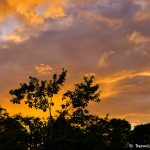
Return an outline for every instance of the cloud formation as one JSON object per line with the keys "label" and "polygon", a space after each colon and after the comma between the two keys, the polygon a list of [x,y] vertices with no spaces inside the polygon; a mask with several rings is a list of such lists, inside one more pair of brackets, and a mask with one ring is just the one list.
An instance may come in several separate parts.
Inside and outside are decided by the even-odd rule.
{"label": "cloud formation", "polygon": [[37,74],[42,75],[47,75],[51,74],[51,73],[53,69],[53,68],[48,65],[43,64],[39,64],[41,65],[35,66],[35,71],[36,69]]}
{"label": "cloud formation", "polygon": [[17,109],[14,109],[8,102],[8,91],[16,86],[21,82],[25,82],[28,78],[29,75],[38,76],[41,78],[47,79],[52,70],[59,71],[64,67],[64,68],[68,69],[68,80],[66,83],[66,87],[70,87],[76,82],[80,81],[82,76],[91,72],[96,75],[96,82],[100,83],[102,93],[101,97],[102,101],[99,105],[90,104],[90,109],[92,113],[98,113],[100,116],[109,113],[113,116],[128,119],[134,123],[142,123],[150,121],[144,117],[149,114],[150,96],[149,92],[150,78],[150,51],[149,47],[150,39],[150,32],[149,28],[150,22],[149,18],[150,2],[146,0],[80,0],[39,0],[35,1],[31,0],[13,0],[2,0],[0,7],[0,70],[2,70],[0,76],[0,91],[1,103],[5,106],[9,108],[15,113]]}
{"label": "cloud formation", "polygon": [[[0,7],[0,23],[1,25],[4,20],[9,20],[11,16],[12,19],[13,17],[12,22],[7,21],[7,24],[3,24],[7,26],[7,28],[1,30],[5,30],[4,33],[0,33],[2,34],[2,38],[0,40],[5,42],[10,41],[17,43],[23,42],[24,41],[30,38],[31,34],[29,32],[31,31],[28,29],[32,28],[32,30],[36,30],[37,32],[37,28],[42,25],[43,29],[47,27],[44,25],[47,20],[49,19],[58,20],[56,19],[66,16],[64,8],[65,0],[39,0],[33,1],[27,0],[29,1],[24,0],[20,1],[21,0],[12,0],[14,1],[8,0],[2,0]],[[8,29],[11,27],[9,26],[13,26],[12,30]]]}
{"label": "cloud formation", "polygon": [[24,0],[20,1],[21,0],[12,0],[14,1],[8,0],[2,0],[1,4],[0,15],[1,19],[2,19],[10,15],[14,15],[19,21],[21,21],[25,22],[30,25],[35,25],[42,24],[45,19],[50,18],[55,18],[64,16],[65,14],[63,7],[65,0],[38,0],[34,1],[26,0],[28,1]]}
{"label": "cloud formation", "polygon": [[145,36],[138,32],[135,31],[128,36],[129,41],[134,42],[132,43],[138,44],[150,42],[150,36]]}
{"label": "cloud formation", "polygon": [[109,51],[111,52],[105,52],[100,58],[98,62],[98,68],[105,68],[109,62],[109,61],[111,58],[115,53],[114,51]]}

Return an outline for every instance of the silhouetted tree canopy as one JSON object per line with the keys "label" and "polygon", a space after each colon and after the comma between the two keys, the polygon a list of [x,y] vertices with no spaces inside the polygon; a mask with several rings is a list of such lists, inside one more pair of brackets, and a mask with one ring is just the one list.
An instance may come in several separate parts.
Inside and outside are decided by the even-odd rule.
{"label": "silhouetted tree canopy", "polygon": [[99,87],[99,85],[98,84],[94,85],[92,85],[94,80],[94,76],[84,76],[84,79],[83,77],[84,82],[83,83],[75,84],[75,90],[73,91],[68,91],[65,93],[63,98],[65,99],[67,97],[70,99],[73,106],[73,108],[81,107],[84,108],[88,105],[89,101],[93,101],[98,102],[100,101],[99,96],[100,96],[100,92],[98,91]]}
{"label": "silhouetted tree canopy", "polygon": [[20,88],[12,90],[11,89],[9,93],[12,95],[14,95],[13,99],[10,101],[13,102],[15,104],[20,104],[20,101],[24,99],[25,99],[25,104],[27,104],[29,108],[35,107],[36,109],[40,109],[44,111],[45,111],[50,107],[48,106],[53,106],[54,104],[51,100],[49,103],[49,98],[51,98],[60,91],[61,87],[65,81],[67,71],[64,69],[62,69],[62,73],[58,74],[60,75],[54,74],[52,80],[44,80],[38,81],[40,80],[35,77],[29,77],[29,83],[22,83],[20,84]]}
{"label": "silhouetted tree canopy", "polygon": [[19,150],[23,149],[27,149],[28,145],[28,134],[27,129],[15,118],[17,117],[10,117],[6,110],[0,107],[0,149],[3,150],[8,150],[19,149]]}
{"label": "silhouetted tree canopy", "polygon": [[35,77],[29,77],[29,83],[21,83],[19,88],[10,90],[10,94],[13,96],[11,102],[15,104],[20,104],[22,100],[26,103],[29,108],[34,108],[43,110],[44,112],[49,111],[49,118],[44,120],[40,118],[31,116],[25,117],[20,114],[10,116],[4,108],[0,107],[0,150],[68,150],[127,150],[131,149],[128,144],[133,144],[133,149],[135,149],[135,144],[150,144],[150,124],[138,125],[131,129],[131,126],[129,122],[125,120],[112,118],[113,119],[108,119],[108,115],[104,118],[100,118],[99,116],[90,114],[89,110],[87,110],[87,107],[90,102],[100,102],[100,94],[99,85],[94,83],[95,77],[90,75],[88,76],[84,76],[82,82],[74,85],[74,90],[69,90],[65,92],[62,96],[62,100],[61,109],[57,111],[57,117],[54,117],[51,110],[55,102],[54,95],[59,93],[64,84],[65,80],[66,80],[67,70],[63,69],[60,74],[54,74],[51,80],[40,80]]}

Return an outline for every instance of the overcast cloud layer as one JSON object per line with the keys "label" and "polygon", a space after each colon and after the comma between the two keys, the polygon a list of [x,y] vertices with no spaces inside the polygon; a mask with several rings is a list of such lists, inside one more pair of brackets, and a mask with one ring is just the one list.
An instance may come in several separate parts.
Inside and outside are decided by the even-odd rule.
{"label": "overcast cloud layer", "polygon": [[12,88],[16,87],[20,82],[26,81],[29,75],[38,76],[42,78],[46,78],[55,72],[59,72],[63,66],[69,70],[67,85],[71,85],[75,81],[80,81],[83,75],[87,73],[94,73],[96,76],[96,80],[101,86],[102,95],[101,96],[101,103],[97,104],[91,104],[90,107],[91,112],[103,116],[110,112],[110,117],[115,117],[127,119],[133,123],[141,123],[150,122],[149,116],[150,112],[150,48],[150,1],[146,0],[38,0],[34,1],[24,0],[0,0],[0,81],[0,104],[5,107],[8,107],[8,111],[12,113],[25,112],[26,107],[20,108],[10,105],[8,91]]}

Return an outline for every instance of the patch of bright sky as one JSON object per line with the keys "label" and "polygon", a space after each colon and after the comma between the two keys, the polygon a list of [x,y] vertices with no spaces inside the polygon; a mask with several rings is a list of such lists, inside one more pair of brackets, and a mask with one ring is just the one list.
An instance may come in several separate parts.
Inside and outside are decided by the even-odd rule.
{"label": "patch of bright sky", "polygon": [[141,6],[143,10],[147,5],[146,2],[141,0],[134,0],[135,4],[137,4]]}
{"label": "patch of bright sky", "polygon": [[0,22],[0,26],[2,30],[0,30],[0,41],[2,41],[3,37],[2,39],[3,36],[11,34],[14,30],[16,30],[19,24],[19,23],[16,19],[16,18],[12,16],[9,16],[4,19],[6,20],[1,20]]}

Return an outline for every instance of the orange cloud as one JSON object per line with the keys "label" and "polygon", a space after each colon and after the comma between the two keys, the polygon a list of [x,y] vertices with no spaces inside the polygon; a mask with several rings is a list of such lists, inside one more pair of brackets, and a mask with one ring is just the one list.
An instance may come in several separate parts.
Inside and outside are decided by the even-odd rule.
{"label": "orange cloud", "polygon": [[0,9],[0,19],[2,19],[10,13],[12,12],[12,10],[10,6],[9,5],[7,0],[1,0]]}
{"label": "orange cloud", "polygon": [[111,57],[116,53],[113,51],[109,51],[111,52],[105,52],[100,58],[98,62],[98,68],[105,68],[107,66],[108,62],[109,59],[110,61]]}
{"label": "orange cloud", "polygon": [[134,19],[137,21],[141,21],[148,20],[150,19],[150,13],[146,11],[140,11],[138,12],[137,12],[135,16],[134,15]]}
{"label": "orange cloud", "polygon": [[65,0],[35,0],[37,1],[29,0],[8,0],[2,0],[0,8],[0,18],[2,19],[7,16],[9,15],[13,15],[18,19],[21,21],[25,22],[30,25],[36,25],[41,24],[43,23],[45,19],[50,18],[54,18],[61,17],[65,15],[65,12],[63,6],[65,2]]}
{"label": "orange cloud", "polygon": [[53,69],[53,68],[48,65],[43,64],[39,64],[41,65],[35,67],[36,72],[40,75],[47,75],[51,73]]}
{"label": "orange cloud", "polygon": [[64,18],[62,17],[66,16],[64,8],[64,4],[65,4],[67,0],[35,0],[37,1],[29,0],[2,0],[0,6],[0,19],[2,24],[3,22],[3,26],[0,27],[2,32],[1,31],[1,36],[0,41],[4,42],[6,42],[5,43],[2,47],[9,47],[6,43],[7,41],[8,42],[20,43],[30,38],[31,37],[36,36],[43,31],[50,28],[45,22],[48,19],[58,20],[59,17]]}
{"label": "orange cloud", "polygon": [[[116,85],[118,83],[121,81],[125,80],[126,79],[131,79],[137,76],[146,76],[150,77],[150,71],[143,71],[139,72],[133,71],[124,71],[124,72],[113,75],[109,77],[104,77],[98,81],[101,84],[102,88],[102,97],[103,99],[108,98],[112,96],[115,96],[121,92],[122,90],[121,88],[117,88]],[[125,87],[123,88],[127,88],[126,89],[131,87],[135,85],[128,85]]]}
{"label": "orange cloud", "polygon": [[87,11],[85,12],[80,12],[80,16],[85,18],[86,19],[90,21],[95,21],[106,24],[107,25],[111,27],[116,28],[121,27],[123,23],[123,20],[121,19],[114,19],[103,16],[99,14],[93,13],[95,12]]}
{"label": "orange cloud", "polygon": [[146,42],[150,42],[150,37],[149,36],[145,36],[138,32],[135,31],[132,33],[127,37],[129,41],[134,43],[137,44],[141,44]]}

